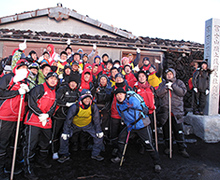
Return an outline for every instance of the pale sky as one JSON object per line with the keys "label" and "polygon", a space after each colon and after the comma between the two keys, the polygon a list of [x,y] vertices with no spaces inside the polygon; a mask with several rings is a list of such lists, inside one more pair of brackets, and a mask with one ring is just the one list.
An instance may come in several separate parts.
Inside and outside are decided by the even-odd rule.
{"label": "pale sky", "polygon": [[220,0],[186,0],[182,1],[174,0],[131,0],[133,1],[125,0],[53,0],[1,0],[0,13],[0,17],[12,15],[26,11],[28,11],[56,6],[59,1],[63,6],[74,10],[83,15],[87,15],[92,18],[106,24],[132,32],[133,35],[138,36],[176,40],[181,40],[204,43],[205,27],[205,21],[212,18],[220,19]]}

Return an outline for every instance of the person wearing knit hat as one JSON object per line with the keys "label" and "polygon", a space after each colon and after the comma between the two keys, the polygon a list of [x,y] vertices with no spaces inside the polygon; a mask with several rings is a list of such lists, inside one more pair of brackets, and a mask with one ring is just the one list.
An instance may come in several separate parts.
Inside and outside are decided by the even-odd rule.
{"label": "person wearing knit hat", "polygon": [[3,72],[4,75],[12,72],[11,66],[9,65],[5,65]]}
{"label": "person wearing knit hat", "polygon": [[205,114],[203,113],[206,103],[206,99],[209,92],[210,75],[212,72],[213,71],[208,68],[208,64],[206,60],[204,60],[201,64],[200,68],[197,69],[193,75],[193,80],[192,78],[194,96],[193,109],[193,113],[196,115],[201,115]]}
{"label": "person wearing knit hat", "polygon": [[111,83],[108,78],[107,75],[103,74],[99,77],[98,84],[98,88],[97,86],[95,96],[96,102],[96,104],[99,110],[102,122],[101,126],[105,136],[104,137],[105,139],[109,138],[109,133],[110,127],[109,129],[110,117],[110,110],[112,98],[112,88]]}
{"label": "person wearing knit hat", "polygon": [[160,70],[156,71],[156,68],[152,63],[151,66],[149,69],[148,81],[151,86],[154,87],[155,90],[158,90],[156,89],[160,86],[159,85],[162,81],[161,74],[162,76],[162,69],[159,64],[159,69]]}
{"label": "person wearing knit hat", "polygon": [[77,76],[73,75],[71,75],[66,83],[59,87],[57,91],[57,102],[58,108],[56,111],[54,116],[53,117],[53,123],[54,121],[53,128],[53,134],[54,140],[52,143],[52,148],[53,158],[54,160],[59,158],[58,154],[59,146],[59,142],[60,136],[62,132],[63,125],[65,120],[70,106],[77,102],[80,96],[80,93],[78,89],[79,85],[79,80],[80,80]]}
{"label": "person wearing knit hat", "polygon": [[95,103],[92,102],[93,97],[90,91],[86,89],[83,89],[80,97],[78,103],[73,104],[69,109],[67,115],[66,120],[64,123],[63,133],[61,134],[60,145],[59,153],[61,156],[58,161],[58,162],[63,163],[68,160],[70,159],[69,146],[69,138],[74,135],[78,132],[84,132],[82,131],[89,133],[90,135],[93,139],[93,143],[91,157],[93,159],[100,161],[104,160],[104,159],[100,154],[100,153],[104,146],[103,143],[103,137],[104,133],[102,132],[99,111]]}
{"label": "person wearing knit hat", "polygon": [[123,121],[125,125],[121,132],[120,133],[118,139],[118,150],[116,154],[116,157],[110,160],[114,163],[119,163],[121,160],[123,152],[124,146],[127,140],[125,139],[128,137],[128,133],[135,134],[141,139],[149,154],[154,164],[154,168],[155,172],[159,173],[161,170],[159,154],[153,145],[152,140],[151,129],[149,125],[150,124],[150,120],[148,116],[148,108],[144,107],[137,96],[133,95],[128,96],[126,92],[123,88],[120,87],[116,89],[115,94],[117,102],[116,104],[117,110],[120,116],[123,117]]}
{"label": "person wearing knit hat", "polygon": [[[0,135],[0,179],[6,179],[6,175],[4,171],[5,166],[6,171],[10,171],[11,167],[11,163],[6,162],[12,162],[12,155],[10,150],[9,152],[10,139],[15,138],[16,127],[17,121],[23,121],[25,114],[26,102],[25,104],[26,93],[29,92],[27,77],[28,75],[28,64],[26,60],[22,59],[16,63],[13,72],[6,75],[2,78],[0,78],[0,125],[1,123]],[[20,169],[15,169],[15,173],[20,173],[23,171]],[[18,149],[22,149],[20,141],[18,141]],[[20,110],[19,109],[21,100],[22,102],[22,106]],[[20,112],[20,119],[17,118]],[[19,154],[20,152],[16,152]]]}
{"label": "person wearing knit hat", "polygon": [[39,67],[38,63],[34,62],[36,63],[31,63],[28,67],[30,73],[29,74],[27,79],[29,80],[29,89],[31,89],[35,87],[38,83],[38,77]]}
{"label": "person wearing knit hat", "polygon": [[[25,141],[23,149],[24,151],[24,176],[28,179],[38,179],[34,172],[33,168],[34,164],[41,168],[49,168],[52,166],[48,160],[49,158],[50,142],[52,138],[52,117],[55,111],[56,107],[56,86],[58,82],[58,75],[54,72],[49,72],[46,77],[46,82],[35,87],[30,91],[30,96],[28,97],[28,101],[29,109],[26,115],[24,122],[26,126],[25,131]],[[36,147],[40,147],[37,150]]]}
{"label": "person wearing knit hat", "polygon": [[85,54],[83,54],[81,62],[79,64],[79,68],[80,66],[81,70],[83,70],[89,66],[93,66],[88,62],[89,58],[89,56],[86,52]]}
{"label": "person wearing knit hat", "polygon": [[25,59],[26,57],[24,53],[24,51],[26,48],[26,41],[25,39],[24,43],[20,43],[19,45],[19,49],[16,50],[13,55],[12,58],[11,68],[12,68],[13,70],[16,65],[17,61],[19,61],[21,59]]}

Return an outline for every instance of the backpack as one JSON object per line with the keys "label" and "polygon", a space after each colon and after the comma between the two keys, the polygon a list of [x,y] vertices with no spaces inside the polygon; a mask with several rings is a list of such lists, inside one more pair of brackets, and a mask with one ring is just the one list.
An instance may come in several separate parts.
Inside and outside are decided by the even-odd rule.
{"label": "backpack", "polygon": [[142,109],[141,113],[143,116],[144,117],[149,113],[145,113],[148,112],[148,107],[147,107],[143,98],[143,97],[138,94],[134,91],[128,91],[126,92],[127,96],[127,100],[128,99],[132,96],[136,98],[140,103],[143,110]]}

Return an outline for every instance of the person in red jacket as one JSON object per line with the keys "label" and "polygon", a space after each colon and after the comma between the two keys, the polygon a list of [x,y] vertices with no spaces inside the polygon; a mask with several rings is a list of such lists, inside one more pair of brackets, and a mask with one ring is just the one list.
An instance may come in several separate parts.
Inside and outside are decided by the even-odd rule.
{"label": "person in red jacket", "polygon": [[[55,89],[58,82],[58,75],[54,72],[49,72],[46,78],[46,82],[42,84],[37,86],[30,91],[30,95],[28,101],[29,110],[26,115],[24,123],[26,125],[25,130],[24,158],[25,172],[25,177],[29,179],[38,179],[33,170],[33,161],[36,161],[35,167],[36,166],[43,168],[49,168],[52,166],[48,162],[48,153],[50,145],[50,141],[52,137],[52,122],[51,117],[55,111],[56,105],[56,94]],[[39,151],[35,153],[37,145],[39,147]],[[33,156],[37,153],[35,157]]]}
{"label": "person in red jacket", "polygon": [[[143,99],[145,103],[149,110],[148,115],[151,121],[151,128],[153,132],[154,130],[154,118],[153,113],[155,109],[155,106],[154,95],[151,88],[150,84],[147,81],[147,76],[145,72],[143,71],[139,71],[138,74],[138,80],[134,86],[135,86],[134,89],[136,92],[138,94],[143,97]],[[139,152],[142,154],[144,153],[145,149],[144,145],[142,144],[141,143],[141,148]],[[153,136],[154,138],[154,133]]]}
{"label": "person in red jacket", "polygon": [[135,83],[137,82],[137,80],[132,71],[132,69],[130,65],[128,64],[124,66],[124,71],[126,75],[125,74],[125,78],[128,84],[131,88],[133,88]]}
{"label": "person in red jacket", "polygon": [[144,57],[143,60],[143,66],[139,69],[142,71],[144,71],[148,76],[149,72],[149,68],[151,67],[150,61],[148,57]]}
{"label": "person in red jacket", "polygon": [[[10,170],[10,164],[6,162],[6,156],[8,154],[10,158],[11,156],[8,151],[8,147],[10,142],[11,137],[13,137],[15,132],[16,126],[18,120],[20,103],[21,99],[21,95],[24,96],[29,90],[27,81],[28,71],[28,63],[26,60],[22,59],[18,61],[17,62],[13,70],[13,73],[10,73],[4,76],[0,79],[0,179],[9,179],[5,173],[3,168],[6,167],[6,170]],[[24,115],[26,103],[24,101],[25,97],[23,97],[23,101],[21,111],[21,116],[20,121],[22,121]],[[20,169],[17,173],[21,172],[21,170]],[[8,162],[12,162],[10,159]],[[20,146],[19,143],[18,146]],[[16,169],[15,172],[16,174]]]}

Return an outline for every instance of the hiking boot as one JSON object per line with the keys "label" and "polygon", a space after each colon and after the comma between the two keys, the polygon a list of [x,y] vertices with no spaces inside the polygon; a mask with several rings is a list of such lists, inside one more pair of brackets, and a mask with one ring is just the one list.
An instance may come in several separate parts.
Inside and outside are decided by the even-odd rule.
{"label": "hiking boot", "polygon": [[178,152],[181,156],[185,158],[189,158],[189,154],[185,151],[187,150],[182,150],[184,151],[178,151]]}
{"label": "hiking boot", "polygon": [[101,161],[104,160],[104,157],[103,157],[99,155],[95,156],[91,156],[91,158],[97,160],[97,161]]}
{"label": "hiking boot", "polygon": [[55,160],[59,159],[59,156],[57,152],[55,153],[53,153],[53,158],[52,156],[53,160]]}
{"label": "hiking boot", "polygon": [[159,173],[161,170],[162,169],[160,165],[158,165],[158,164],[154,166],[154,171],[157,173]]}
{"label": "hiking boot", "polygon": [[47,162],[43,161],[44,162],[38,162],[34,165],[39,168],[43,168],[48,169],[52,167],[52,165]]}
{"label": "hiking boot", "polygon": [[113,158],[110,160],[114,163],[119,163],[121,160],[121,158],[117,157]]}
{"label": "hiking boot", "polygon": [[31,173],[27,173],[27,171],[24,175],[24,177],[28,179],[29,180],[38,180],[39,179],[35,174],[33,170],[32,169]]}
{"label": "hiking boot", "polygon": [[164,151],[164,154],[169,155],[170,153],[170,149],[166,148]]}
{"label": "hiking boot", "polygon": [[69,156],[63,155],[57,160],[57,161],[61,163],[65,163],[64,162],[69,160],[71,158]]}

